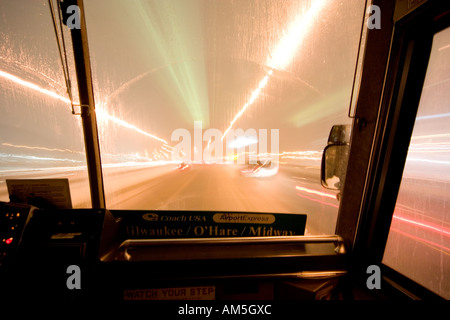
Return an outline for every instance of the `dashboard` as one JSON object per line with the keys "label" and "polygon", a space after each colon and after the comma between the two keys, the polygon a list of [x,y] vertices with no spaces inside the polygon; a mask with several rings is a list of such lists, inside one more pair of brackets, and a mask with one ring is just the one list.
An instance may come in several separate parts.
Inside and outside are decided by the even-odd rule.
{"label": "dashboard", "polygon": [[110,301],[145,300],[223,300],[246,299],[264,300],[269,299],[330,299],[338,296],[338,283],[346,276],[346,256],[342,239],[337,236],[303,236],[307,215],[259,214],[232,212],[188,212],[92,209],[42,209],[27,205],[2,202],[0,206],[1,218],[1,292],[5,298],[18,297],[36,300],[43,299],[69,300],[106,299]]}

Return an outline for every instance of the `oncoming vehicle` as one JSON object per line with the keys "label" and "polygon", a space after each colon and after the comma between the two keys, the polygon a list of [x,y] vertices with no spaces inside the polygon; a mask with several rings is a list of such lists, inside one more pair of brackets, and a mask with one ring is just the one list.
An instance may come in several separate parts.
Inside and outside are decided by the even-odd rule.
{"label": "oncoming vehicle", "polygon": [[259,159],[261,160],[257,160],[255,164],[250,164],[248,165],[240,171],[242,175],[249,177],[254,177],[258,178],[269,177],[276,175],[278,172],[278,165],[270,159]]}
{"label": "oncoming vehicle", "polygon": [[[450,2],[433,0],[292,0],[288,1],[270,0],[29,0],[0,2],[0,300],[38,301],[113,302],[176,300],[256,301],[303,300],[446,300],[450,298],[450,219],[448,214],[450,133]],[[245,167],[245,155],[257,156],[256,164]],[[190,312],[188,303],[177,312]],[[300,313],[295,302],[290,310]],[[253,310],[281,311],[262,307]]]}
{"label": "oncoming vehicle", "polygon": [[178,168],[180,171],[184,171],[189,169],[191,166],[191,165],[184,162],[183,162],[179,164]]}

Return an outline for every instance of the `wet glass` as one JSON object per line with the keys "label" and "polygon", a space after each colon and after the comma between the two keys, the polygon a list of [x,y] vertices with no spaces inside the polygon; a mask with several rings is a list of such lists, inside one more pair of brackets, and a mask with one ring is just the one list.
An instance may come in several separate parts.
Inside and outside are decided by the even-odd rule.
{"label": "wet glass", "polygon": [[[320,160],[333,124],[351,124],[348,113],[364,8],[362,1],[266,1],[190,0],[150,1],[144,0],[131,3],[123,1],[87,1],[85,7],[98,116],[107,207],[121,209],[206,210],[289,213],[308,214],[306,234],[334,234],[339,204],[335,191],[323,189],[320,182]],[[260,168],[256,174],[245,169],[261,161],[271,161],[272,169]]]}
{"label": "wet glass", "polygon": [[0,1],[0,173],[0,201],[9,201],[6,179],[34,179],[63,178],[69,180],[72,207],[90,207],[90,198],[82,129],[79,116],[72,115],[71,103],[67,91],[50,10],[48,1]]}
{"label": "wet glass", "polygon": [[[332,125],[351,123],[348,113],[365,3],[358,0],[285,0],[248,0],[242,1],[220,0],[97,0],[84,2],[91,59],[107,207],[111,209],[208,210],[308,214],[306,234],[334,234],[339,203],[334,191],[322,188],[320,180],[320,161]],[[1,69],[66,98],[61,100],[4,77],[0,79],[2,106],[1,153],[28,175],[36,168],[72,168],[65,173],[49,171],[49,176],[71,176],[71,193],[76,207],[89,206],[90,201],[85,176],[85,157],[79,118],[71,114],[47,1],[1,1]],[[259,161],[270,161],[270,168],[263,167],[256,175],[242,170]],[[75,82],[76,77],[72,69],[70,79]]]}
{"label": "wet glass", "polygon": [[398,196],[383,259],[383,263],[403,274],[446,299],[450,299],[450,213],[448,209],[448,203],[450,199],[450,142],[450,89],[450,28],[437,33],[433,39],[433,44],[423,89]]}

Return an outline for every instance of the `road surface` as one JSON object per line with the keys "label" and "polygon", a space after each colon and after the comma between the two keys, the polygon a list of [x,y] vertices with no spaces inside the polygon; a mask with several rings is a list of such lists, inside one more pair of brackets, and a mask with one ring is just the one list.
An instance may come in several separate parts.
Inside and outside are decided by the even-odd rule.
{"label": "road surface", "polygon": [[[319,181],[319,168],[310,166],[281,166],[277,175],[271,177],[259,178],[245,176],[240,173],[241,166],[220,164],[202,165],[193,165],[182,171],[174,164],[159,167],[137,166],[104,168],[104,178],[107,209],[168,210],[198,210],[262,212],[301,214],[307,214],[306,234],[334,234],[338,208],[338,203],[333,192],[322,188]],[[89,194],[86,173],[82,170],[55,171],[47,170],[24,173],[21,177],[15,176],[10,178],[46,178],[67,177],[70,185],[73,207],[89,207]],[[0,183],[0,200],[8,201],[5,183]],[[2,176],[2,180],[9,177]]]}

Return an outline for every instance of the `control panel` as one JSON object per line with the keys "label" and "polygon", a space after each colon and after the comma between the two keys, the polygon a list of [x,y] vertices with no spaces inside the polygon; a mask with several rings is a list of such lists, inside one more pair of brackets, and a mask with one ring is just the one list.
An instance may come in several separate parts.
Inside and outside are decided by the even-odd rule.
{"label": "control panel", "polygon": [[1,238],[0,279],[0,302],[4,299],[40,300],[55,301],[102,299],[109,301],[190,299],[197,300],[207,299],[218,300],[249,299],[319,299],[333,297],[338,282],[345,274],[345,259],[342,239],[336,236],[303,237],[307,215],[257,214],[239,212],[106,210],[108,209],[61,209],[37,208],[28,205],[0,202],[0,234]]}
{"label": "control panel", "polygon": [[0,270],[6,268],[11,261],[15,258],[18,246],[22,238],[24,228],[32,213],[36,208],[24,204],[20,204],[0,203]]}
{"label": "control panel", "polygon": [[[67,300],[82,299],[88,295],[98,260],[98,257],[103,255],[104,250],[110,248],[110,241],[114,241],[118,237],[114,234],[116,223],[108,210],[86,209],[58,209],[36,208],[32,206],[16,203],[0,203],[0,298],[34,300],[38,299],[61,300]],[[74,267],[82,269],[83,275],[81,282],[82,290],[70,290],[71,286],[67,284],[68,274]]]}

